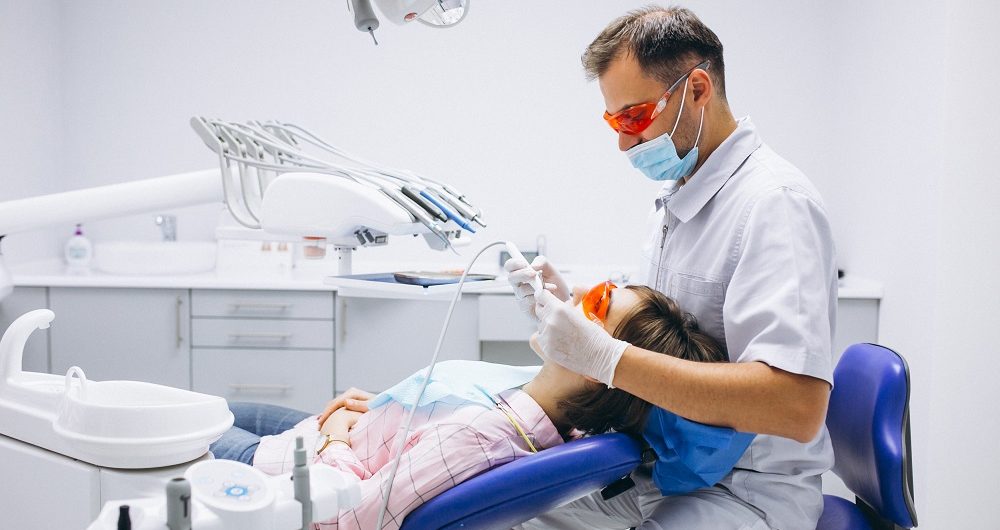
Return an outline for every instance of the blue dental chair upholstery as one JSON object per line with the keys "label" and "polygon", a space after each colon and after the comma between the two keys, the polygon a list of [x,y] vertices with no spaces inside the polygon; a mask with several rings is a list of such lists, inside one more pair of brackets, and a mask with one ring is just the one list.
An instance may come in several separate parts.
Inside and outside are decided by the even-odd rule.
{"label": "blue dental chair upholstery", "polygon": [[447,491],[425,503],[409,514],[404,521],[401,530],[419,530],[442,529],[508,530],[513,526],[565,503],[605,487],[628,474],[641,463],[642,446],[627,434],[611,433],[576,440],[485,472]]}
{"label": "blue dental chair upholstery", "polygon": [[[908,407],[909,393],[908,369],[904,359],[892,350],[874,344],[856,344],[847,349],[836,367],[827,420],[836,460],[833,470],[857,496],[855,503],[839,497],[824,495],[824,510],[816,530],[893,530],[916,527],[916,515],[913,506]],[[428,501],[408,515],[400,530],[460,529],[505,530],[563,504],[613,483],[641,464],[641,445],[625,434],[604,434],[571,442],[485,472]]]}
{"label": "blue dental chair upholstery", "polygon": [[827,422],[835,454],[834,472],[856,496],[855,502],[831,495],[824,495],[824,511],[816,530],[863,530],[913,528],[917,523],[913,497],[909,418],[909,379],[907,363],[899,354],[887,348],[872,344],[857,344],[848,348],[840,359],[834,374],[834,388],[830,399]]}

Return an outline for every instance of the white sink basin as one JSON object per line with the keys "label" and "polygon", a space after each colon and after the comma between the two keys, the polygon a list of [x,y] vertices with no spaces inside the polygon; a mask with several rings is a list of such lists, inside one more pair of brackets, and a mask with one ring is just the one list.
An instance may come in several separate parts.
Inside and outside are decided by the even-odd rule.
{"label": "white sink basin", "polygon": [[140,275],[190,274],[210,271],[214,269],[216,264],[217,245],[213,242],[152,242],[123,241],[117,242],[96,243],[94,250],[95,267],[100,271],[113,274]]}

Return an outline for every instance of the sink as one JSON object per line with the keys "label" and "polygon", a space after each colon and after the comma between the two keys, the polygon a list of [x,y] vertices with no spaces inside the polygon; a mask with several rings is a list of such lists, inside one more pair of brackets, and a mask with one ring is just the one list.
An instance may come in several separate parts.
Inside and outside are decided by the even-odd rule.
{"label": "sink", "polygon": [[216,264],[217,245],[213,242],[181,242],[171,241],[157,242],[120,241],[95,244],[94,253],[95,267],[102,272],[114,274],[139,275],[193,274],[213,270]]}

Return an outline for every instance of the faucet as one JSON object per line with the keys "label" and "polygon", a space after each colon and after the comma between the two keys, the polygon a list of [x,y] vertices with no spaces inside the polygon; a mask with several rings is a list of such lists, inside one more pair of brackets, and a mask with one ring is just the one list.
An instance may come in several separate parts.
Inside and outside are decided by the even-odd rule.
{"label": "faucet", "polygon": [[155,216],[154,223],[161,228],[163,239],[163,241],[176,241],[177,237],[176,228],[176,217],[172,215],[161,215],[163,214]]}

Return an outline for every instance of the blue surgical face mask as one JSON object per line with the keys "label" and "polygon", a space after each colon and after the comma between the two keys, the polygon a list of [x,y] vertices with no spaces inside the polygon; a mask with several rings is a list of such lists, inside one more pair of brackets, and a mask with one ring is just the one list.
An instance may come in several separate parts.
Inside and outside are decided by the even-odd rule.
{"label": "blue surgical face mask", "polygon": [[627,150],[626,154],[633,166],[653,181],[675,181],[688,176],[698,160],[698,147],[704,119],[704,108],[702,108],[698,132],[694,146],[683,158],[679,157],[672,139],[677,128],[683,111],[686,96],[687,80],[685,84],[680,108],[672,130],[653,139],[635,146]]}

